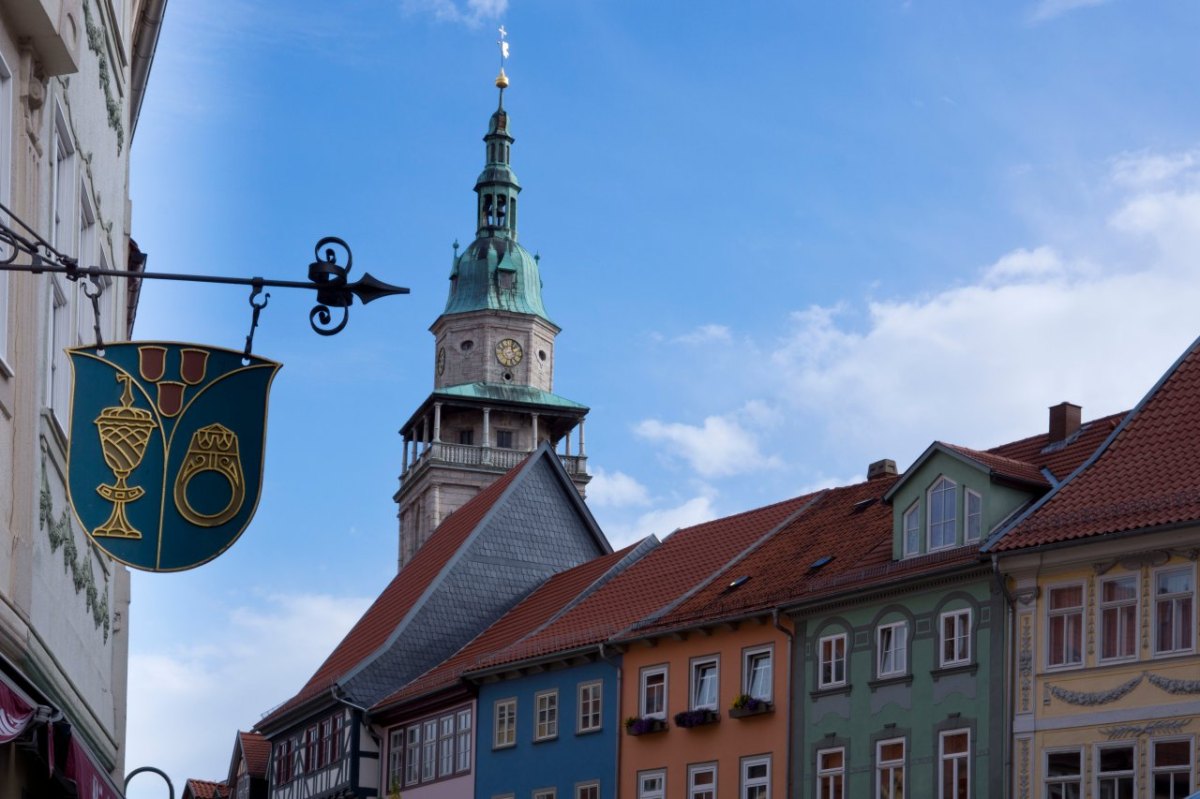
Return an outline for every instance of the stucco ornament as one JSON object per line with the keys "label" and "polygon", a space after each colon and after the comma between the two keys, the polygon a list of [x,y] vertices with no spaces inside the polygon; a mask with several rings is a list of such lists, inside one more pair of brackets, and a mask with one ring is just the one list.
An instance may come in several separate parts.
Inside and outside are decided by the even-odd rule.
{"label": "stucco ornament", "polygon": [[1114,702],[1126,696],[1141,684],[1146,675],[1141,674],[1110,690],[1098,692],[1088,692],[1074,691],[1047,684],[1048,691],[1056,698],[1073,705],[1094,706]]}
{"label": "stucco ornament", "polygon": [[1151,673],[1147,673],[1147,679],[1153,685],[1170,694],[1200,694],[1200,680],[1184,680],[1165,677]]}

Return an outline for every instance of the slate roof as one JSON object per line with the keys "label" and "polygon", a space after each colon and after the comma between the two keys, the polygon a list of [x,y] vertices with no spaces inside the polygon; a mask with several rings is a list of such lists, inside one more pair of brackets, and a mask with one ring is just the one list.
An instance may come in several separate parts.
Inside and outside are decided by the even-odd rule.
{"label": "slate roof", "polygon": [[542,658],[600,644],[642,619],[656,615],[686,597],[688,593],[748,547],[777,528],[808,504],[815,495],[800,497],[676,531],[667,537],[662,544],[612,579],[602,588],[537,632],[482,660],[474,672],[485,672],[522,661]]}
{"label": "slate roof", "polygon": [[1097,536],[1200,521],[1200,340],[1196,340],[1133,411],[1129,412],[1098,452],[1072,478],[1058,487],[1015,523],[997,542],[990,542],[991,551],[1001,552],[1072,541]]}
{"label": "slate roof", "polygon": [[524,464],[509,471],[449,516],[419,549],[408,565],[398,573],[297,694],[269,713],[259,724],[266,724],[286,711],[321,693],[328,691],[346,674],[385,643],[400,621],[413,607],[453,555],[513,481]]}
{"label": "slate roof", "polygon": [[616,573],[658,545],[657,539],[651,536],[614,553],[599,557],[581,565],[552,576],[511,610],[465,645],[452,656],[407,685],[376,703],[370,710],[376,712],[417,699],[458,684],[463,673],[474,667],[491,654],[536,631],[570,608],[584,597],[601,586]]}
{"label": "slate roof", "polygon": [[252,778],[266,778],[271,748],[269,741],[259,733],[239,731],[238,735],[241,748],[242,756],[246,763],[247,770]]}
{"label": "slate roof", "polygon": [[184,798],[190,796],[196,799],[227,799],[229,793],[224,782],[207,781],[190,778],[186,780],[183,794]]}

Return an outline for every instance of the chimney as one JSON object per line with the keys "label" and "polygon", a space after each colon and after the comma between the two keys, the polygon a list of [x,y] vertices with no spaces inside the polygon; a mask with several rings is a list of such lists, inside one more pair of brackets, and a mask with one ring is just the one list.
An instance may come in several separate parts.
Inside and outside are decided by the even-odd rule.
{"label": "chimney", "polygon": [[895,461],[890,459],[884,459],[869,464],[867,476],[869,481],[896,475],[897,469]]}
{"label": "chimney", "polygon": [[1081,406],[1066,401],[1049,408],[1049,443],[1053,444],[1063,441],[1078,431],[1081,425]]}

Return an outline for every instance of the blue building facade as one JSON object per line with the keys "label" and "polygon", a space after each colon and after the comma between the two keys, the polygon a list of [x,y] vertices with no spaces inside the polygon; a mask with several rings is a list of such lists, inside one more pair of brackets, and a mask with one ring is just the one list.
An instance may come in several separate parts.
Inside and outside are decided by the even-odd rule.
{"label": "blue building facade", "polygon": [[617,747],[620,733],[618,711],[620,656],[614,656],[575,666],[549,664],[549,669],[516,677],[480,681],[478,699],[476,794],[477,799],[508,797],[515,799],[615,799],[617,780]]}

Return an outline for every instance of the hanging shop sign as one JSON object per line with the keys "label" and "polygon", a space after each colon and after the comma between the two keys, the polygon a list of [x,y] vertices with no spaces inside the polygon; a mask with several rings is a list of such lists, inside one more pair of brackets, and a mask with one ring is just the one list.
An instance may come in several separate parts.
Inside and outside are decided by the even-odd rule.
{"label": "hanging shop sign", "polygon": [[269,387],[281,364],[244,353],[200,345],[163,342],[129,342],[69,350],[73,376],[68,458],[68,489],[76,516],[97,546],[122,563],[150,571],[176,571],[199,566],[220,554],[237,540],[255,513],[261,491]]}

